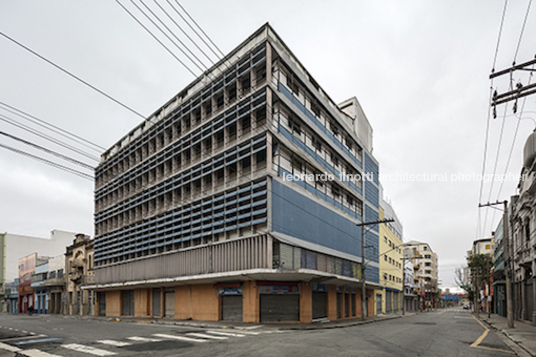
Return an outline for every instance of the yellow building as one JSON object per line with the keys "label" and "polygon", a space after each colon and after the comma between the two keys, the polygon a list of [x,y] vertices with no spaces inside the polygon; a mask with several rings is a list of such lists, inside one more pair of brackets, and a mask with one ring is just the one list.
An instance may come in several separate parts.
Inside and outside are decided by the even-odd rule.
{"label": "yellow building", "polygon": [[[403,302],[403,251],[402,242],[400,235],[393,227],[388,224],[381,224],[379,230],[379,246],[380,284],[385,286],[384,289],[375,289],[375,314],[390,314],[401,310]],[[385,211],[383,207],[379,208],[380,220],[393,217],[385,217]],[[382,204],[387,204],[383,201]]]}

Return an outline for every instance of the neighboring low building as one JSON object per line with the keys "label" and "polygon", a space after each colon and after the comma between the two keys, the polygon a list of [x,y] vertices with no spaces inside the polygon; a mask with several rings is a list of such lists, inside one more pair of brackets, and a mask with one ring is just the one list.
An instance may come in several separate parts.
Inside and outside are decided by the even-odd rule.
{"label": "neighboring low building", "polygon": [[48,302],[48,314],[63,314],[65,307],[65,279],[64,275],[65,265],[65,254],[49,259],[48,266],[48,275],[43,282],[44,288],[45,286]]}
{"label": "neighboring low building", "polygon": [[65,261],[66,273],[66,290],[66,303],[65,314],[72,315],[93,315],[95,311],[95,290],[83,290],[82,287],[93,283],[93,262],[94,242],[90,237],[83,234],[77,234],[72,244],[66,248]]}
{"label": "neighboring low building", "polygon": [[24,257],[23,257],[18,260],[19,277],[18,310],[22,313],[26,313],[30,307],[35,309],[35,294],[32,285],[32,277],[36,271],[36,267],[46,262],[48,258],[39,257],[37,253],[33,253]]}
{"label": "neighboring low building", "polygon": [[493,312],[497,314],[505,317],[507,316],[506,303],[506,279],[504,267],[504,233],[503,226],[504,220],[501,219],[494,233],[494,245],[493,252],[494,250],[493,261],[494,263],[492,275],[493,280],[494,304]]}
{"label": "neighboring low building", "polygon": [[414,265],[415,258],[411,249],[404,248],[404,286],[404,307],[405,311],[416,311],[418,308],[418,296],[415,290],[417,285],[415,273],[415,263]]}
{"label": "neighboring low building", "polygon": [[19,277],[18,270],[18,259],[29,255],[35,252],[42,256],[56,256],[64,253],[66,246],[70,244],[76,233],[74,233],[58,230],[52,230],[49,238],[32,237],[8,233],[0,233],[0,306],[5,299],[4,292],[4,287],[6,282],[10,282]]}
{"label": "neighboring low building", "polygon": [[34,293],[34,313],[42,314],[46,314],[48,311],[48,298],[46,288],[44,285],[44,281],[47,279],[49,271],[49,266],[48,262],[50,258],[46,257],[41,257],[41,262],[36,265],[34,273],[32,275],[32,280],[31,287]]}
{"label": "neighboring low building", "polygon": [[11,313],[18,313],[18,289],[19,283],[18,285],[19,280],[17,277],[14,281],[6,284],[5,295],[6,296],[4,312]]}
{"label": "neighboring low building", "polygon": [[536,325],[536,241],[536,200],[536,130],[528,138],[525,144],[523,166],[518,187],[519,194],[511,197],[511,211],[510,224],[512,233],[510,241],[510,256],[512,264],[513,299],[514,303],[513,309],[515,319],[530,321]]}
{"label": "neighboring low building", "polygon": [[[381,224],[379,229],[380,237],[379,248],[380,252],[380,283],[384,288],[375,290],[375,298],[376,314],[386,313],[387,314],[396,313],[402,309],[403,299],[403,264],[402,253],[403,249],[401,235],[391,224]],[[396,217],[390,205],[381,199],[380,212],[380,220]],[[390,216],[385,216],[385,207],[389,207]]]}

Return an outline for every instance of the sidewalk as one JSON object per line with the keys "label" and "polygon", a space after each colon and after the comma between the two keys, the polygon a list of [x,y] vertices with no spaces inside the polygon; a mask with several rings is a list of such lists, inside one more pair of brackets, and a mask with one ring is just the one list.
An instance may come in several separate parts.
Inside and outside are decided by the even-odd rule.
{"label": "sidewalk", "polygon": [[499,331],[522,348],[532,356],[536,356],[536,327],[527,322],[519,321],[514,321],[514,329],[508,328],[506,317],[494,314],[491,315],[491,318],[488,318],[486,313],[480,313],[477,317],[488,324],[493,328]]}
{"label": "sidewalk", "polygon": [[[255,329],[268,330],[309,330],[326,329],[341,328],[388,320],[404,317],[399,313],[395,314],[381,315],[370,317],[363,321],[359,318],[346,319],[342,320],[304,324],[296,323],[250,323],[223,321],[178,320],[163,318],[149,318],[129,317],[111,318],[107,317],[91,316],[62,315],[65,318],[70,318],[107,321],[112,322],[120,322],[141,323],[170,325],[194,327],[205,328],[232,329],[239,329],[251,330]],[[407,312],[404,316],[412,316],[416,314],[415,312]]]}

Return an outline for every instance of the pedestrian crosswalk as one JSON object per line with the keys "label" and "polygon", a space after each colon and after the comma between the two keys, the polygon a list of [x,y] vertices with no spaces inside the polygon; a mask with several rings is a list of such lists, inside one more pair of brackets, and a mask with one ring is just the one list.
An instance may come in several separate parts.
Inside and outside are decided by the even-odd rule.
{"label": "pedestrian crosswalk", "polygon": [[[86,343],[64,343],[56,346],[52,349],[50,346],[41,348],[44,350],[34,348],[30,349],[26,349],[16,346],[11,343],[0,342],[0,355],[3,350],[16,353],[21,356],[30,357],[62,357],[71,353],[72,351],[89,356],[98,356],[103,357],[121,355],[123,351],[125,355],[130,355],[135,349],[136,344],[155,343],[155,344],[166,341],[190,342],[195,344],[200,343],[215,342],[237,338],[241,338],[275,332],[267,330],[262,331],[240,330],[219,330],[215,329],[201,330],[195,331],[179,331],[164,333],[156,333],[146,336],[131,336],[120,339],[101,339]],[[129,350],[121,350],[123,347],[128,347]],[[40,344],[36,342],[34,346]]]}

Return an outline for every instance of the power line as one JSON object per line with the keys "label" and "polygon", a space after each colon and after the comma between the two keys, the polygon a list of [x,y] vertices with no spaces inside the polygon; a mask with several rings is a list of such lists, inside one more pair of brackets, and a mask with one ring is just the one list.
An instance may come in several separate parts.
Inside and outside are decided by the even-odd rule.
{"label": "power line", "polygon": [[[0,106],[4,106],[9,108],[13,110],[2,108],[2,109],[34,123],[42,127],[52,131],[58,134],[76,142],[100,153],[102,150],[106,150],[106,148],[102,147],[83,138],[79,136],[34,116],[14,107],[0,101]],[[85,143],[91,144],[92,146],[84,144]],[[47,125],[53,128],[53,129],[46,126]],[[71,138],[74,137],[75,139]]]}
{"label": "power line", "polygon": [[186,31],[184,31],[182,27],[174,20],[172,16],[170,16],[168,12],[159,4],[157,0],[153,0],[155,3],[167,16],[182,32],[196,47],[211,63],[213,65],[215,64],[213,60],[206,54],[206,52],[201,49],[194,40],[190,37]]}
{"label": "power line", "polygon": [[24,144],[35,148],[53,155],[58,157],[62,159],[83,167],[87,169],[94,170],[94,167],[93,167],[82,162],[62,154],[31,142],[25,140],[16,136],[0,131],[0,135],[3,135],[7,137],[20,142]]}
{"label": "power line", "polygon": [[58,145],[68,149],[88,158],[98,162],[100,161],[98,157],[92,155],[92,154],[88,153],[61,141],[60,140],[48,135],[41,132],[36,129],[30,127],[19,123],[12,119],[4,115],[0,114],[0,120],[6,122],[19,128],[29,132],[44,139],[52,142]]}
{"label": "power line", "polygon": [[[492,107],[488,104],[488,112],[486,126],[486,131],[485,138],[483,159],[482,170],[482,178],[480,183],[479,202],[480,203],[482,202],[483,188],[484,182],[483,178],[485,173],[486,166],[488,145],[489,139],[489,132],[490,122]],[[494,72],[500,43],[505,16],[508,2],[508,0],[506,0],[504,5],[500,23],[497,41],[493,63],[492,68],[492,73]],[[481,224],[481,211],[479,206],[478,211],[477,234],[477,238],[483,234]],[[490,92],[490,100],[487,102],[491,104],[491,99],[493,95],[493,79],[491,79]],[[482,228],[485,229],[485,226]]]}
{"label": "power line", "polygon": [[182,61],[163,43],[140,21],[125,7],[118,1],[120,0],[115,0],[117,4],[121,6],[125,12],[126,12],[151,36],[163,47],[182,65],[196,78],[199,76],[192,70]]}
{"label": "power line", "polygon": [[498,36],[496,48],[493,62],[492,71],[493,72],[494,72],[497,58],[500,41],[503,27],[508,0],[505,0],[505,3],[503,9],[499,31]]}
{"label": "power line", "polygon": [[109,99],[135,114],[145,120],[146,119],[143,115],[109,95],[103,91],[77,76],[51,61],[34,51],[28,47],[17,41],[0,31],[0,35],[11,41],[41,59],[63,72],[73,78],[84,84]]}
{"label": "power line", "polygon": [[154,26],[158,28],[162,34],[178,48],[187,58],[203,72],[203,68],[198,65],[198,62],[203,66],[205,70],[208,70],[208,67],[185,45],[165,24],[142,0],[139,1],[171,34],[171,35],[175,37],[180,44],[185,47],[188,51],[197,61],[194,61],[178,44],[173,41],[170,36],[150,18],[133,0],[130,2],[135,5]]}
{"label": "power line", "polygon": [[60,165],[51,161],[47,160],[35,155],[26,152],[21,150],[16,149],[7,145],[0,144],[0,148],[1,147],[24,156],[29,157],[42,162],[48,165],[76,175],[83,178],[94,181],[94,177],[85,173],[73,169],[66,166]]}
{"label": "power line", "polygon": [[529,0],[524,20],[521,31],[520,35],[516,49],[514,57],[514,65],[515,63],[520,46],[521,42],[524,32],[525,27],[530,10],[532,2],[532,0]]}
{"label": "power line", "polygon": [[[493,172],[492,177],[494,177],[496,173],[497,169],[498,161],[499,157],[500,149],[502,142],[503,135],[505,122],[506,120],[506,115],[508,104],[506,103],[504,108],[504,112],[503,117],[501,128],[499,139],[499,142],[497,148],[497,152],[495,160]],[[494,184],[494,180],[492,180],[489,194],[488,198],[488,202],[490,201]],[[485,218],[484,223],[484,230],[486,227],[487,223],[488,211],[490,210],[486,210]]]}
{"label": "power line", "polygon": [[[190,15],[186,10],[180,3],[178,0],[174,0],[177,4],[185,13],[190,19],[199,29],[206,37],[210,42],[220,53],[222,57],[225,57],[224,53],[220,50],[220,49],[211,39],[199,25]],[[190,24],[185,20],[192,29],[198,36],[201,39],[206,43],[204,40]],[[177,10],[175,10],[180,16],[184,19]],[[212,50],[208,44],[206,45]],[[168,2],[169,4],[169,0],[168,0]]]}

